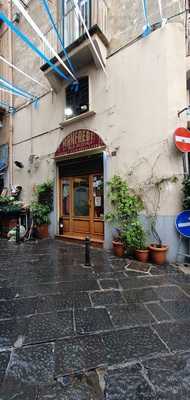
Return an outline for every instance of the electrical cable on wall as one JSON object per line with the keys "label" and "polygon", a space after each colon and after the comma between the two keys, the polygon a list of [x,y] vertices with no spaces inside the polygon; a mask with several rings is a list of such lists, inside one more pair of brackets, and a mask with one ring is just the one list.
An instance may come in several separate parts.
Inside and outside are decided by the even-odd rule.
{"label": "electrical cable on wall", "polygon": [[28,99],[29,99],[28,97],[23,94],[20,93],[15,91],[14,89],[10,88],[7,87],[7,88],[0,84],[0,91],[6,93],[16,96],[20,97],[24,97]]}
{"label": "electrical cable on wall", "polygon": [[[0,84],[0,91],[7,93],[13,95],[11,96],[23,97],[28,99],[28,101],[32,102],[34,105],[36,109],[38,106],[39,99],[38,98],[32,99],[30,99],[25,95],[18,92],[13,89],[4,87]],[[14,113],[16,112],[16,108],[13,109],[15,110],[11,111]],[[11,107],[12,109],[14,108],[12,107]]]}
{"label": "electrical cable on wall", "polygon": [[21,97],[27,98],[28,100],[34,104],[35,108],[37,108],[39,102],[39,98],[28,92],[16,86],[15,86],[0,76],[0,87],[1,91],[7,92],[7,93]]}
{"label": "electrical cable on wall", "polygon": [[30,25],[40,38],[46,46],[49,49],[59,62],[65,69],[70,75],[74,80],[76,80],[75,76],[73,74],[67,66],[59,56],[55,50],[51,45],[42,32],[27,12],[22,5],[19,0],[12,0],[13,2],[18,8],[24,17]]}
{"label": "electrical cable on wall", "polygon": [[[71,69],[74,75],[76,73],[73,65],[70,59],[69,58],[68,54],[65,48],[64,42],[55,23],[54,19],[52,15],[49,7],[48,4],[47,0],[40,0],[44,8],[47,13],[52,26],[57,35],[59,41],[63,50],[64,54]],[[76,76],[75,79],[76,80],[77,80]]]}
{"label": "electrical cable on wall", "polygon": [[36,100],[37,98],[36,96],[14,85],[10,82],[8,81],[4,78],[0,76],[0,83],[1,87],[13,89],[16,94],[16,92],[18,93],[22,95],[24,96],[22,97],[28,97],[29,99]]}
{"label": "electrical cable on wall", "polygon": [[21,38],[24,43],[28,45],[31,49],[51,67],[55,72],[64,79],[67,80],[69,80],[68,76],[66,76],[62,70],[58,67],[54,65],[42,51],[37,47],[35,45],[24,33],[20,30],[7,18],[5,14],[1,13],[0,14],[0,20],[3,20],[6,25],[19,37]]}
{"label": "electrical cable on wall", "polygon": [[14,65],[9,62],[9,61],[4,58],[5,57],[0,56],[0,60],[8,65],[12,68],[16,70],[16,71],[20,73],[24,76],[40,86],[46,89],[46,90],[50,90],[50,87],[49,87],[42,83],[37,80],[20,69]]}

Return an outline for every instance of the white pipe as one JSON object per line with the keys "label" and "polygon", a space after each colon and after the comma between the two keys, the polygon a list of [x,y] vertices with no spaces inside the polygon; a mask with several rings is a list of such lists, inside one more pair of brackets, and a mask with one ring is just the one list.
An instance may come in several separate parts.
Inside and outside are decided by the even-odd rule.
{"label": "white pipe", "polygon": [[5,59],[4,57],[0,56],[0,60],[2,61],[20,73],[24,76],[26,77],[37,84],[44,88],[46,88],[46,90],[50,90],[51,89],[47,86],[41,83],[37,80],[26,73]]}
{"label": "white pipe", "polygon": [[33,20],[29,15],[20,2],[20,0],[12,0],[13,2],[18,8],[24,17],[31,26],[41,39],[48,48],[62,65],[65,69],[72,77],[75,81],[76,80],[75,76],[73,74],[54,49],[46,38],[42,32]]}
{"label": "white pipe", "polygon": [[162,19],[163,19],[163,15],[162,4],[161,0],[158,0],[159,10],[161,18]]}
{"label": "white pipe", "polygon": [[166,25],[165,24],[167,23],[167,18],[164,18],[163,14],[162,1],[163,0],[158,0],[159,10],[162,22],[162,27]]}
{"label": "white pipe", "polygon": [[77,13],[80,18],[85,30],[90,42],[97,57],[101,65],[103,70],[107,77],[107,73],[104,65],[101,59],[93,42],[88,29],[85,22],[79,7],[78,4],[77,0],[73,0],[75,7],[75,9]]}

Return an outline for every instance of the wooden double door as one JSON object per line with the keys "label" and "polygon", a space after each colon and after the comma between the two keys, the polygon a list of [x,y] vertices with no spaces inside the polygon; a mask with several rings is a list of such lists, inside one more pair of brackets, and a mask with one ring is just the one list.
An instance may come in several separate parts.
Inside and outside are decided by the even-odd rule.
{"label": "wooden double door", "polygon": [[80,237],[89,236],[93,239],[102,240],[104,239],[104,187],[103,174],[99,173],[93,174],[79,176],[63,177],[60,180],[60,213],[63,220],[63,235],[67,236]]}

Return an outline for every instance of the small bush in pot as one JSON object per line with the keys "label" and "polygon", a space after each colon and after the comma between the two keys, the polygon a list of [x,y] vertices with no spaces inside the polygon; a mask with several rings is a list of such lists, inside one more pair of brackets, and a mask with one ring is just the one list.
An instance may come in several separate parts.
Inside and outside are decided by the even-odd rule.
{"label": "small bush in pot", "polygon": [[163,244],[161,239],[156,229],[156,218],[153,217],[151,225],[151,231],[156,241],[155,243],[150,244],[149,248],[151,261],[155,264],[158,265],[163,265],[166,261],[167,254],[168,250],[168,246]]}
{"label": "small bush in pot", "polygon": [[135,253],[135,256],[137,260],[145,263],[148,261],[149,255],[149,251],[146,244],[146,234],[143,226],[138,219],[134,219],[136,220],[131,221],[131,223],[127,225],[125,230],[124,230],[122,234],[123,240],[126,244],[127,247],[133,249]]}
{"label": "small bush in pot", "polygon": [[53,207],[53,185],[52,181],[49,181],[48,179],[48,181],[41,184],[36,185],[35,188],[35,194],[37,198],[39,203],[44,205],[48,205],[51,211],[52,211]]}
{"label": "small bush in pot", "polygon": [[53,183],[49,181],[39,185],[36,185],[34,191],[34,199],[31,203],[30,209],[32,213],[34,227],[36,227],[40,237],[43,238],[48,237],[48,225],[50,224],[50,220],[49,215],[53,208]]}
{"label": "small bush in pot", "polygon": [[117,240],[113,240],[113,245],[114,251],[116,255],[124,255],[125,243],[125,234],[127,227],[131,222],[137,218],[139,212],[143,209],[143,205],[141,199],[137,196],[131,193],[128,186],[127,182],[119,176],[115,175],[108,184],[109,186],[108,196],[110,203],[111,209],[106,215],[106,220],[111,223],[114,227],[116,229],[120,232],[119,236]]}
{"label": "small bush in pot", "polygon": [[49,215],[50,213],[50,209],[47,205],[43,205],[37,202],[33,201],[30,208],[31,209],[34,222],[37,226],[46,224],[49,225],[50,223]]}

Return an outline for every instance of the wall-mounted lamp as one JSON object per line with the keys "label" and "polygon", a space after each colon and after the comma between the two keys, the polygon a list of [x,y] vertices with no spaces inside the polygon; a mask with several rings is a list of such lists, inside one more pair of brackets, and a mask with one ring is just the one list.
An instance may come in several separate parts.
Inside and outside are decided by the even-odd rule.
{"label": "wall-mounted lamp", "polygon": [[24,166],[21,162],[17,161],[14,162],[14,163],[17,167],[21,169],[25,167]]}
{"label": "wall-mounted lamp", "polygon": [[72,116],[73,116],[73,110],[69,107],[65,109],[65,116],[68,118]]}

